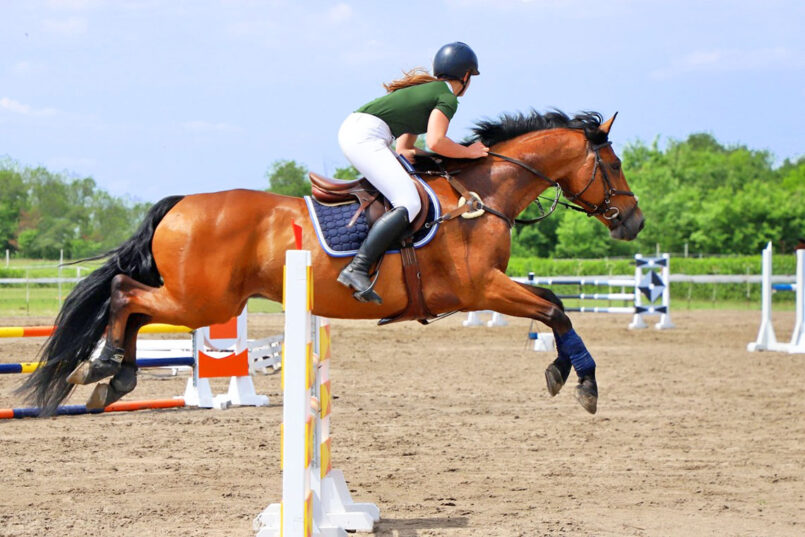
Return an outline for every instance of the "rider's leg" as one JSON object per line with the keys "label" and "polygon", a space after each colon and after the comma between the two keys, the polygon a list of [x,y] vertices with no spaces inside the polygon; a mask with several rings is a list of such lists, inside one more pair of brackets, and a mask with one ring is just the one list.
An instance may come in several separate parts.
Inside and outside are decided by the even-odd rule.
{"label": "rider's leg", "polygon": [[339,142],[346,156],[357,170],[362,174],[387,198],[394,208],[376,221],[351,263],[341,273],[338,278],[339,282],[356,290],[355,297],[360,300],[381,303],[382,299],[371,289],[370,270],[391,244],[399,238],[421,209],[418,193],[408,173],[403,168],[388,145],[394,140],[387,126],[382,120],[367,114],[352,114],[345,121],[339,133]]}
{"label": "rider's leg", "polygon": [[409,224],[408,213],[405,207],[399,206],[386,213],[376,221],[353,259],[341,272],[338,277],[338,281],[356,291],[354,295],[358,300],[382,303],[382,298],[373,291],[369,274],[372,267],[394,241],[400,237]]}

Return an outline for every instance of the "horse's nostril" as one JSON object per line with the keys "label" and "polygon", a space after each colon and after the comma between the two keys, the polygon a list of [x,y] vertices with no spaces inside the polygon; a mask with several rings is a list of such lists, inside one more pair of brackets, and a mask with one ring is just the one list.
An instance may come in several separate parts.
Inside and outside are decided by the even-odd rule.
{"label": "horse's nostril", "polygon": [[641,231],[644,227],[645,221],[641,219],[640,223],[639,228],[638,230]]}

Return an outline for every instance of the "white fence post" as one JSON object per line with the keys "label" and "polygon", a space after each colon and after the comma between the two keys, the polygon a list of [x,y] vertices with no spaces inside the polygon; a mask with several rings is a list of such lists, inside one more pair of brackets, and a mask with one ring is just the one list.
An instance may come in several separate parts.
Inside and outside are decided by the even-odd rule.
{"label": "white fence post", "polygon": [[63,249],[60,249],[60,257],[58,269],[58,299],[59,307],[61,307],[63,301],[62,300],[62,267],[64,258],[63,253]]}
{"label": "white fence post", "polygon": [[642,269],[638,261],[644,257],[640,254],[635,254],[635,268],[634,299],[634,304],[636,311],[634,315],[632,323],[629,324],[629,329],[643,329],[647,327],[641,313],[637,312],[638,308],[642,305],[642,294],[638,288],[642,275]]}
{"label": "white fence post", "polygon": [[774,331],[771,318],[771,307],[772,289],[771,285],[772,269],[772,244],[770,241],[762,253],[762,273],[761,292],[762,298],[761,319],[761,323],[756,341],[748,344],[747,351],[778,350],[779,346]]}
{"label": "white fence post", "polygon": [[795,289],[796,293],[796,320],[790,343],[789,352],[794,353],[805,353],[805,250],[797,250],[796,253],[797,264]]}

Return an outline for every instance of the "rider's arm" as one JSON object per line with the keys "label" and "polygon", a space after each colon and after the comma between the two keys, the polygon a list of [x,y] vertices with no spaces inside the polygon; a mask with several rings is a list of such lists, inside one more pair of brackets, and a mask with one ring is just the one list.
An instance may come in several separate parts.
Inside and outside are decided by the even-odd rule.
{"label": "rider's arm", "polygon": [[435,109],[430,113],[426,137],[426,143],[431,150],[441,155],[451,158],[462,158],[473,159],[487,156],[489,149],[480,142],[476,142],[467,147],[452,141],[446,134],[450,121],[446,115],[440,110]]}
{"label": "rider's arm", "polygon": [[427,152],[415,146],[417,139],[417,135],[410,133],[406,133],[398,136],[396,143],[396,152],[406,158],[409,162],[414,163],[414,155],[426,155]]}

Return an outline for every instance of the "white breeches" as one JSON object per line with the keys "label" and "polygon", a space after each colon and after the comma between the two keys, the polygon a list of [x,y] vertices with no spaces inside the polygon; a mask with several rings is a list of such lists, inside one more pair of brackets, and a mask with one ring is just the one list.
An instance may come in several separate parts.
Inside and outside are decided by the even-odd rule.
{"label": "white breeches", "polygon": [[409,221],[413,221],[421,209],[419,196],[411,178],[398,160],[396,154],[390,147],[394,139],[387,124],[380,119],[370,114],[360,113],[351,113],[343,123],[338,134],[339,144],[344,154],[353,166],[388,199],[393,207],[404,206],[408,211]]}

